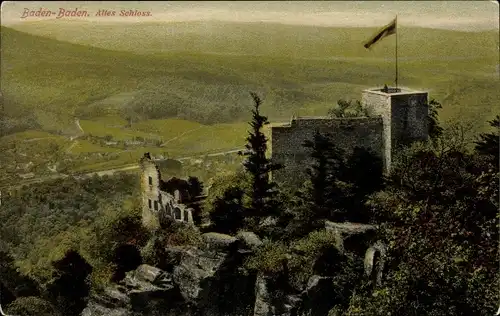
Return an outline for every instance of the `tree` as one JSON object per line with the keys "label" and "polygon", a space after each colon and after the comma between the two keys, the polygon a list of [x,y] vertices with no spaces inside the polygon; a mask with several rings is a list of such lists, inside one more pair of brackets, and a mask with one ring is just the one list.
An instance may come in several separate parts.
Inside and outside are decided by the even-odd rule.
{"label": "tree", "polygon": [[311,150],[312,165],[307,170],[309,180],[298,194],[298,219],[305,233],[323,226],[323,221],[328,220],[340,222],[344,221],[359,222],[369,222],[369,212],[364,204],[370,194],[380,189],[382,185],[382,160],[365,149],[356,147],[349,155],[335,146],[331,134],[321,134],[318,130],[311,141],[306,141],[304,146]]}
{"label": "tree", "polygon": [[210,220],[212,224],[211,230],[221,233],[228,234],[234,234],[244,226],[244,212],[243,201],[244,191],[240,188],[236,187],[232,187],[227,189],[222,197],[216,199],[213,206],[213,210],[210,214]]}
{"label": "tree", "polygon": [[245,213],[245,218],[248,222],[248,227],[256,232],[261,219],[270,216],[275,216],[279,214],[279,208],[276,200],[272,198],[276,193],[277,184],[269,180],[270,172],[280,169],[281,165],[272,163],[266,156],[267,146],[267,138],[262,131],[265,125],[269,124],[267,117],[260,115],[261,100],[256,93],[251,93],[254,103],[254,108],[252,111],[253,116],[250,125],[252,128],[247,139],[246,152],[241,154],[247,157],[243,164],[251,179],[251,188],[249,194],[250,200],[250,204]]}
{"label": "tree", "polygon": [[80,254],[73,250],[69,250],[62,259],[52,263],[55,270],[53,276],[53,280],[47,285],[47,291],[52,301],[56,303],[61,313],[68,316],[79,315],[86,306],[86,301],[90,291],[89,276],[92,272],[92,268]]}
{"label": "tree", "polygon": [[347,101],[342,99],[337,102],[337,106],[333,107],[328,112],[329,117],[338,118],[355,117],[364,116],[368,116],[368,111],[364,108],[359,100],[355,100],[353,105],[353,100]]}
{"label": "tree", "polygon": [[249,175],[242,170],[235,171],[237,172],[226,174],[221,174],[213,178],[208,195],[204,202],[204,208],[207,212],[206,217],[210,219],[211,226],[210,231],[229,234],[233,233],[244,227],[245,192],[249,190]]}
{"label": "tree", "polygon": [[39,291],[36,283],[28,277],[21,275],[18,271],[13,258],[7,251],[0,250],[0,258],[3,258],[0,262],[0,274],[1,278],[0,283],[0,301],[4,304],[8,304],[19,297],[28,296],[39,296]]}
{"label": "tree", "polygon": [[188,189],[189,195],[193,198],[197,197],[203,194],[203,183],[196,177],[190,176],[187,181],[188,185]]}
{"label": "tree", "polygon": [[329,219],[332,217],[332,212],[337,205],[336,200],[339,196],[339,189],[336,182],[339,176],[340,165],[342,164],[342,153],[333,145],[330,134],[323,135],[317,130],[312,140],[304,143],[305,147],[311,150],[312,165],[306,170],[310,180],[306,183],[303,191],[297,194],[302,202],[300,208],[299,221],[303,223],[304,233],[309,233],[310,231],[322,226],[322,220]]}
{"label": "tree", "polygon": [[499,156],[500,154],[499,140],[500,136],[500,116],[497,114],[496,118],[489,122],[490,126],[495,130],[489,133],[483,133],[479,135],[479,139],[474,143],[476,144],[475,148],[476,152],[480,155],[486,156],[488,162],[498,171],[500,158]]}
{"label": "tree", "polygon": [[200,203],[196,199],[203,195],[203,189],[204,191],[203,183],[196,177],[190,176],[187,181],[188,185],[188,191],[190,198],[190,202],[194,202],[191,206],[193,209],[193,221],[196,225],[200,225],[202,221],[202,209]]}
{"label": "tree", "polygon": [[433,141],[440,138],[439,137],[443,134],[443,128],[440,126],[438,118],[438,110],[442,108],[442,105],[437,101],[433,99],[431,99],[428,104],[428,117],[427,115],[428,125],[429,136],[432,142]]}
{"label": "tree", "polygon": [[376,194],[370,203],[381,224],[383,234],[389,245],[386,279],[383,287],[376,290],[374,295],[368,292],[354,297],[348,315],[492,315],[498,307],[498,247],[499,233],[497,221],[498,217],[498,173],[488,172],[478,155],[449,145],[450,150],[440,151],[432,146],[409,149],[405,156],[394,164],[386,189]]}

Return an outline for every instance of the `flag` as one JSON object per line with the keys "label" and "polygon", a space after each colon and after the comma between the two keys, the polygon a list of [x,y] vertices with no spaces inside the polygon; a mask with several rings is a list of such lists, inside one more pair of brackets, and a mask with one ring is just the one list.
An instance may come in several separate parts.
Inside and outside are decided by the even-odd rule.
{"label": "flag", "polygon": [[397,23],[397,19],[396,17],[393,21],[384,27],[379,31],[368,41],[364,44],[364,47],[368,49],[374,44],[380,40],[390,35],[395,34],[396,34]]}

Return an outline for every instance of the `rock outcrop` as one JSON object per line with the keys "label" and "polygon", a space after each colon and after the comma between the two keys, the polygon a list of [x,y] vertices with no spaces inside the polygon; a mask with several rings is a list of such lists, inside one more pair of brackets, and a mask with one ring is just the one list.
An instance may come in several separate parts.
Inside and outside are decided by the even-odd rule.
{"label": "rock outcrop", "polygon": [[241,232],[234,236],[215,233],[203,233],[201,247],[177,247],[167,248],[163,253],[166,271],[147,265],[141,265],[136,270],[128,272],[123,280],[100,293],[92,296],[82,316],[135,316],[154,315],[171,316],[293,316],[326,315],[336,304],[341,291],[343,279],[338,277],[342,269],[338,265],[342,265],[340,257],[348,253],[359,258],[359,277],[375,278],[380,285],[385,247],[381,242],[373,243],[375,227],[367,225],[328,222],[325,229],[335,231],[337,243],[332,250],[326,250],[309,264],[313,267],[311,275],[307,276],[300,287],[292,287],[288,281],[287,269],[280,276],[263,274],[244,270],[244,260],[262,245],[262,241],[253,232]]}
{"label": "rock outcrop", "polygon": [[219,316],[223,315],[246,316],[253,309],[255,277],[241,270],[243,259],[252,252],[251,246],[260,244],[258,237],[251,233],[243,233],[238,237],[214,233],[203,234],[204,245],[198,248],[193,247],[165,249],[169,264],[173,266],[171,273],[163,271],[155,267],[147,265],[141,265],[134,271],[127,272],[124,280],[100,293],[91,297],[87,308],[83,311],[82,316],[104,316],[114,315],[118,316],[147,315],[194,315]]}

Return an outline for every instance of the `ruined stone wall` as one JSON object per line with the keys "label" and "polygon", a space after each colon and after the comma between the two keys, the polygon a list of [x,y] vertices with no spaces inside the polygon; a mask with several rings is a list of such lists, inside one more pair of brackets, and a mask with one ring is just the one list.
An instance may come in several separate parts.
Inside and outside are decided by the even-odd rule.
{"label": "ruined stone wall", "polygon": [[161,211],[163,214],[169,216],[178,221],[186,222],[191,224],[195,221],[193,221],[192,209],[183,204],[179,203],[178,197],[176,197],[164,191],[160,191],[161,198],[163,207]]}
{"label": "ruined stone wall", "polygon": [[193,224],[193,209],[188,207],[180,202],[180,192],[176,190],[174,195],[160,189],[162,184],[161,173],[155,162],[147,154],[141,159],[140,164],[142,171],[141,177],[142,201],[142,218],[144,226],[152,230],[160,228],[160,221],[170,217],[175,220]]}
{"label": "ruined stone wall", "polygon": [[382,118],[378,117],[373,118],[361,117],[356,118],[300,118],[292,121],[289,126],[278,126],[272,127],[272,157],[273,161],[283,164],[284,168],[281,170],[273,172],[272,179],[277,182],[283,184],[300,185],[307,179],[306,168],[311,165],[310,150],[302,146],[306,140],[312,140],[317,129],[322,133],[330,133],[333,137],[335,144],[340,148],[349,153],[356,147],[361,147],[371,151],[376,155],[383,158],[383,127]]}
{"label": "ruined stone wall", "polygon": [[[160,173],[156,165],[150,160],[143,158],[140,163],[142,171],[141,176],[142,199],[143,221],[144,226],[153,229],[159,228],[158,216],[161,206],[161,198],[159,188],[161,177]],[[155,203],[156,201],[157,210],[155,210]]]}

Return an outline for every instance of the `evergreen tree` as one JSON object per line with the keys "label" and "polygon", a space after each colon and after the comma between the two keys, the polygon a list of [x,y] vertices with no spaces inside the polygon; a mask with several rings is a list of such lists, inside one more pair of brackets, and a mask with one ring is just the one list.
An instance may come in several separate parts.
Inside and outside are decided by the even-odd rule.
{"label": "evergreen tree", "polygon": [[[342,153],[334,145],[331,140],[331,135],[328,134],[324,135],[317,130],[312,141],[305,141],[304,147],[311,149],[311,156],[314,162],[307,170],[310,180],[306,186],[305,193],[303,197],[310,201],[307,202],[309,211],[306,216],[311,219],[324,219],[331,218],[331,212],[337,206],[336,200],[340,194],[337,182],[340,170]],[[308,221],[308,219],[303,220]]]}
{"label": "evergreen tree", "polygon": [[357,148],[349,155],[334,145],[331,134],[322,134],[317,130],[312,140],[305,142],[304,146],[311,150],[312,165],[307,170],[309,178],[303,190],[298,193],[299,202],[296,210],[303,234],[323,226],[323,220],[329,220],[339,222],[347,221],[354,222],[369,222],[369,212],[365,204],[370,194],[380,189],[382,185],[382,160],[363,148]]}
{"label": "evergreen tree", "polygon": [[188,181],[187,179],[188,187],[188,191],[191,198],[194,198],[199,196],[203,194],[203,184],[197,177],[189,176]]}
{"label": "evergreen tree", "polygon": [[498,114],[495,119],[489,122],[490,126],[495,130],[490,133],[484,133],[479,135],[479,140],[475,142],[476,146],[475,147],[477,153],[487,157],[487,159],[497,171],[499,167],[500,151],[499,145],[500,131],[500,117]]}
{"label": "evergreen tree", "polygon": [[438,118],[438,110],[442,108],[441,104],[437,101],[433,99],[429,101],[428,106],[428,114],[427,118],[428,122],[428,130],[431,141],[434,141],[438,139],[443,133],[443,128],[440,126]]}
{"label": "evergreen tree", "polygon": [[263,129],[265,125],[269,124],[267,117],[260,114],[261,99],[254,93],[250,93],[255,103],[252,112],[253,116],[250,125],[252,129],[247,138],[246,152],[241,154],[247,157],[243,164],[251,179],[251,188],[249,194],[250,204],[245,213],[245,218],[248,222],[249,229],[257,230],[260,220],[265,217],[279,214],[279,208],[277,204],[277,200],[272,198],[276,193],[276,184],[270,180],[269,176],[270,172],[280,169],[280,165],[272,163],[266,156],[267,146],[267,137],[263,134]]}
{"label": "evergreen tree", "polygon": [[187,202],[196,202],[191,204],[191,207],[193,210],[192,214],[195,225],[200,225],[202,222],[202,209],[199,203],[197,203],[196,199],[203,194],[203,188],[204,190],[203,183],[196,177],[190,176],[187,181],[188,185],[188,192],[191,199]]}

